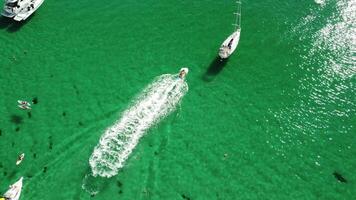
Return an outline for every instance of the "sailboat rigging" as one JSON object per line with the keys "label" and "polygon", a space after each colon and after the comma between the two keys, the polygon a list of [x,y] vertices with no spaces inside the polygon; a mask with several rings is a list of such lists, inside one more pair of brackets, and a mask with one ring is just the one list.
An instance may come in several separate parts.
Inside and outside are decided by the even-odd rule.
{"label": "sailboat rigging", "polygon": [[237,15],[236,16],[235,22],[233,25],[235,26],[234,31],[222,44],[219,50],[219,54],[220,58],[225,59],[229,57],[235,50],[239,42],[241,30],[241,0],[237,0],[239,1],[236,1],[237,7],[237,12],[233,14]]}

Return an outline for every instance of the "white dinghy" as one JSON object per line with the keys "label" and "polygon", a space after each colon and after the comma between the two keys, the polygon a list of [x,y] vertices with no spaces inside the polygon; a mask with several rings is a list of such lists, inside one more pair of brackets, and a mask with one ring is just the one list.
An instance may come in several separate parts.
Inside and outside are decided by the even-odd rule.
{"label": "white dinghy", "polygon": [[219,54],[220,58],[225,59],[227,58],[234,52],[238,45],[240,39],[241,27],[241,1],[239,0],[236,2],[238,6],[237,11],[238,12],[234,13],[236,16],[236,20],[235,25],[234,23],[235,28],[234,32],[223,42],[219,50]]}

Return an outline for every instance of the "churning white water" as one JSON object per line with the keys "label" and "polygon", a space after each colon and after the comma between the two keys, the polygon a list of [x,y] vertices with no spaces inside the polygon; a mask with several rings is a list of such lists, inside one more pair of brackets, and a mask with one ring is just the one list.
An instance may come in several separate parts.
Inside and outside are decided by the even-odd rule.
{"label": "churning white water", "polygon": [[188,86],[184,79],[179,78],[178,75],[166,74],[158,77],[149,85],[148,85],[128,109],[124,111],[121,118],[105,131],[90,157],[89,161],[93,176],[110,177],[115,176],[123,165],[139,141],[139,140],[150,127],[165,117],[175,109],[188,90]]}

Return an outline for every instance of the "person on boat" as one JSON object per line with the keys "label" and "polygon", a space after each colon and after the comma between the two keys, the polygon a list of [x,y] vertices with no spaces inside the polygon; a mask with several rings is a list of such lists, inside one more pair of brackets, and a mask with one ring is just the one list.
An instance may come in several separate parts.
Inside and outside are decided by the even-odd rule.
{"label": "person on boat", "polygon": [[10,198],[4,197],[0,197],[0,200],[10,200]]}
{"label": "person on boat", "polygon": [[233,38],[229,41],[228,46],[230,50],[231,48],[231,46],[233,42]]}

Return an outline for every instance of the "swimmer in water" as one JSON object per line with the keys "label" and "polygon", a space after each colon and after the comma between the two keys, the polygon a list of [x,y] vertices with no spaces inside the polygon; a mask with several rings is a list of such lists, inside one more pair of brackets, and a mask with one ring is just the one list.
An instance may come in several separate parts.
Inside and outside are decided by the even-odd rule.
{"label": "swimmer in water", "polygon": [[178,76],[180,77],[178,78],[184,79],[186,75],[187,75],[189,71],[188,68],[181,68]]}

